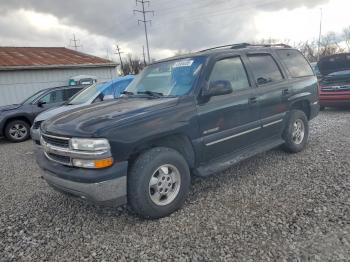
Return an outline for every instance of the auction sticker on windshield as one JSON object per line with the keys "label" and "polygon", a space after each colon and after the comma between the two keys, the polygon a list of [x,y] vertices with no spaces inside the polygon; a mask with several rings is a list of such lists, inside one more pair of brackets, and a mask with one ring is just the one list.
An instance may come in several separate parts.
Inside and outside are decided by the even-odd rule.
{"label": "auction sticker on windshield", "polygon": [[187,67],[192,66],[192,65],[194,61],[192,60],[183,60],[176,62],[173,66],[173,68],[180,67]]}

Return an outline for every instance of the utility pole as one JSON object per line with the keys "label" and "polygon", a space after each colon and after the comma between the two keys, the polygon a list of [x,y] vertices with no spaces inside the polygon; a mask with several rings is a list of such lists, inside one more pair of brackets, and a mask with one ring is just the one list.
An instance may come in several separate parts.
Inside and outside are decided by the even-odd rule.
{"label": "utility pole", "polygon": [[144,45],[142,46],[143,50],[143,58],[144,66],[146,66],[146,61],[145,54],[145,50]]}
{"label": "utility pole", "polygon": [[323,12],[321,7],[320,12],[320,18],[319,33],[318,48],[318,62],[320,58],[320,48],[321,42],[322,30],[322,26]]}
{"label": "utility pole", "polygon": [[120,62],[121,66],[121,70],[123,73],[123,67],[124,69],[123,62],[121,56],[122,53],[124,53],[119,50],[121,50],[117,44],[116,47],[116,53],[115,54],[119,55]]}
{"label": "utility pole", "polygon": [[154,17],[154,11],[152,10],[146,10],[145,8],[145,4],[147,3],[149,7],[150,1],[146,0],[136,0],[136,6],[138,3],[142,4],[142,10],[134,10],[134,14],[137,12],[142,14],[143,18],[144,19],[138,19],[138,24],[142,23],[144,24],[144,28],[145,34],[147,51],[148,63],[150,63],[150,57],[149,44],[147,28],[147,23],[151,23],[152,20],[146,20],[146,14],[151,13],[152,13]]}
{"label": "utility pole", "polygon": [[[75,34],[73,34],[73,39],[70,39],[70,46],[72,47],[75,47],[73,48],[77,51],[78,48],[83,46],[77,44],[80,43],[80,40],[76,39]],[[72,45],[71,46],[72,41],[74,43],[73,46]]]}

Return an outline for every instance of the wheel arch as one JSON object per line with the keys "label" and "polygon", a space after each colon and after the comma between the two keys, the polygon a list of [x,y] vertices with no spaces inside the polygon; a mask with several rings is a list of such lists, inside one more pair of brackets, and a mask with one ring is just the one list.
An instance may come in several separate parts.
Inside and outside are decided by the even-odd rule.
{"label": "wheel arch", "polygon": [[193,168],[195,165],[195,154],[193,146],[190,140],[186,135],[182,134],[172,134],[162,137],[149,140],[135,147],[132,153],[129,158],[131,163],[143,152],[149,149],[156,147],[167,147],[175,150],[181,154],[184,157],[190,168]]}
{"label": "wheel arch", "polygon": [[299,100],[292,103],[290,107],[290,111],[291,110],[295,109],[300,110],[304,112],[308,119],[309,120],[310,120],[311,112],[310,102],[306,99],[302,99],[304,100]]}
{"label": "wheel arch", "polygon": [[3,126],[3,128],[2,132],[5,133],[5,130],[8,124],[13,121],[18,120],[20,120],[26,122],[29,126],[30,128],[32,124],[30,120],[26,116],[20,115],[18,116],[12,116],[7,119],[6,120]]}

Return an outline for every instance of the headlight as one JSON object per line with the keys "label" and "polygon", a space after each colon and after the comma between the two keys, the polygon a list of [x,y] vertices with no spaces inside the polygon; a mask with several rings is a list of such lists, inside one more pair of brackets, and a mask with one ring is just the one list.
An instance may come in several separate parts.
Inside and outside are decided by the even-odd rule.
{"label": "headlight", "polygon": [[105,151],[110,150],[110,146],[108,140],[104,139],[86,139],[76,138],[72,138],[70,141],[70,148],[75,150],[88,151]]}

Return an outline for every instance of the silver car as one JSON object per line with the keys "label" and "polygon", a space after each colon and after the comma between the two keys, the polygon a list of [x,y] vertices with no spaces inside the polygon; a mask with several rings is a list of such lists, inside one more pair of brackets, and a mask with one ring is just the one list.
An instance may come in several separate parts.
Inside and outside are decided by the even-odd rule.
{"label": "silver car", "polygon": [[130,76],[119,77],[103,83],[94,84],[84,89],[71,98],[65,105],[48,110],[38,115],[35,119],[32,126],[30,131],[32,139],[36,145],[40,145],[40,127],[43,122],[44,121],[58,114],[77,108],[92,104],[92,103],[104,101],[116,98],[121,94],[134,78],[131,74]]}

